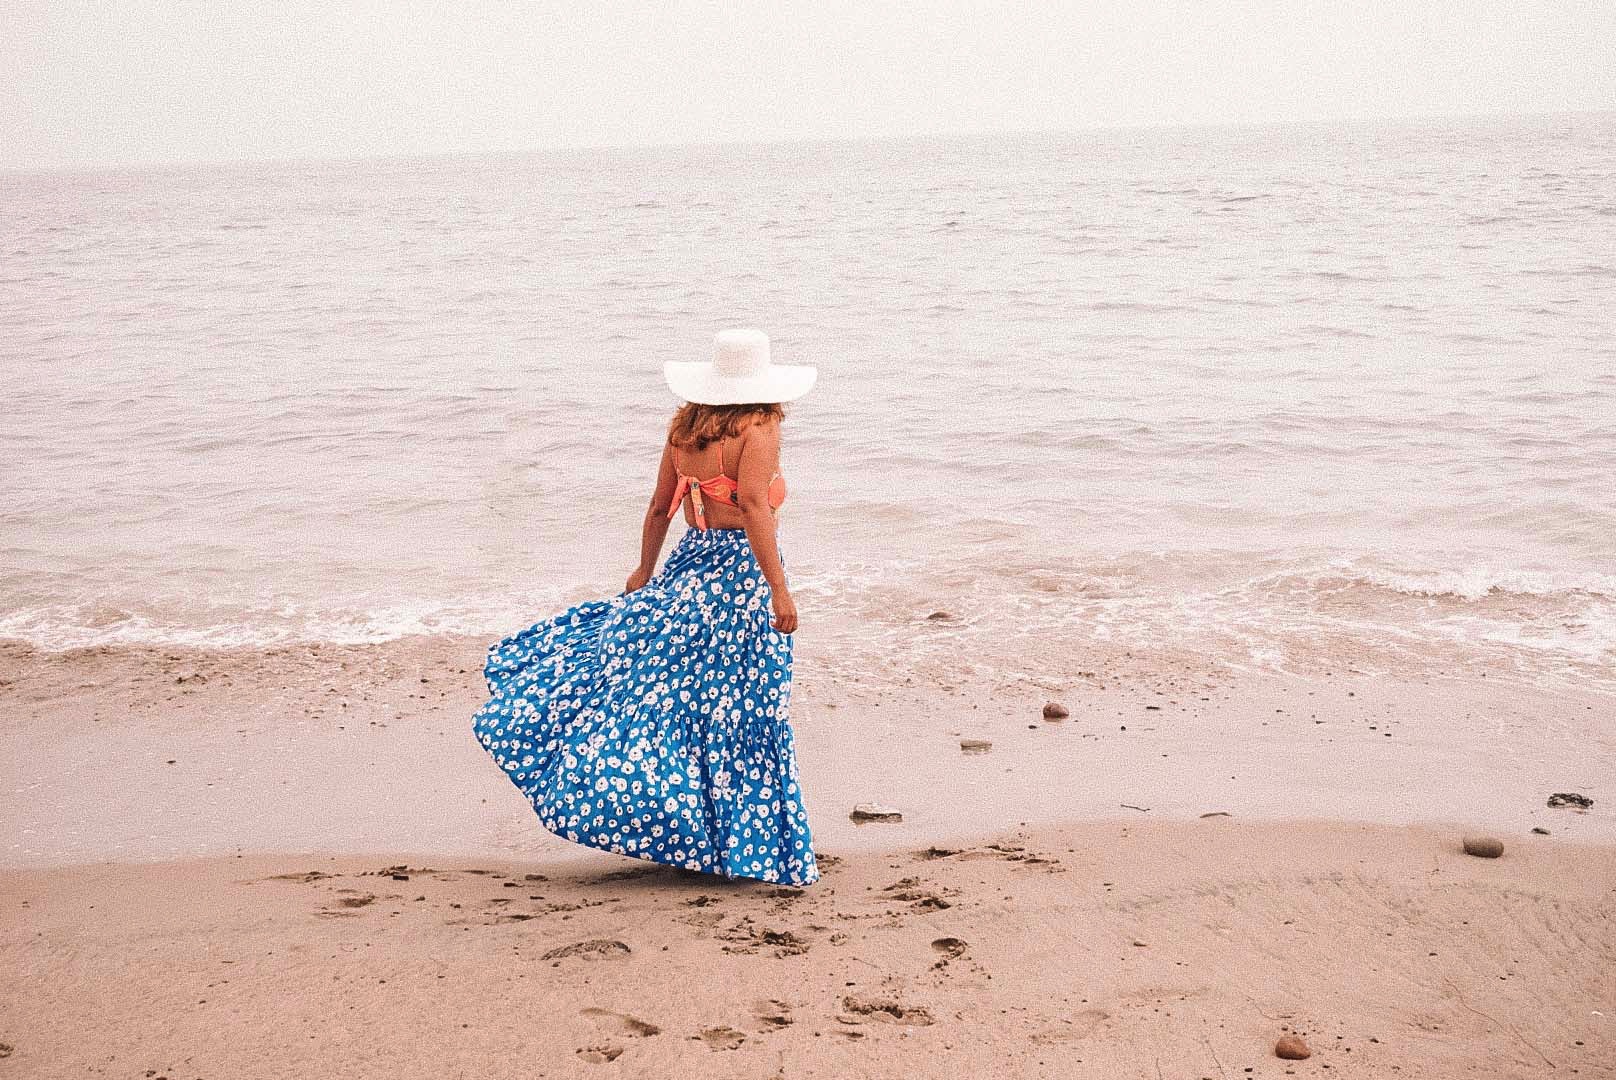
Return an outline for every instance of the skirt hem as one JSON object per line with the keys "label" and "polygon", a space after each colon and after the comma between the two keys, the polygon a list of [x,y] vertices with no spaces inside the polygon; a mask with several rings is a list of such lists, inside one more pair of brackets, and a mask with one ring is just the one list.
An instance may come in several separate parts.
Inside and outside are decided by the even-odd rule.
{"label": "skirt hem", "polygon": [[666,857],[660,857],[654,853],[628,850],[625,846],[604,842],[598,842],[591,838],[575,838],[556,828],[545,820],[544,814],[540,810],[536,815],[538,823],[550,834],[566,842],[595,850],[662,865],[669,866],[730,881],[747,880],[792,887],[807,887],[817,882],[821,876],[816,873],[813,877],[802,880],[791,880],[783,876],[771,877],[741,872],[729,872],[719,868],[709,868],[689,865],[689,862]]}

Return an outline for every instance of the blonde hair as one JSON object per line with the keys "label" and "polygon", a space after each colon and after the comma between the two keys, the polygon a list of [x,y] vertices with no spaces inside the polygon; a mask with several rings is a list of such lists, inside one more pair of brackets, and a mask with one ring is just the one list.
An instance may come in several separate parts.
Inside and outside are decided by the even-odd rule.
{"label": "blonde hair", "polygon": [[734,436],[753,424],[784,419],[785,411],[781,403],[761,403],[714,405],[690,402],[681,406],[674,415],[669,428],[669,440],[674,446],[684,449],[702,450],[712,443]]}

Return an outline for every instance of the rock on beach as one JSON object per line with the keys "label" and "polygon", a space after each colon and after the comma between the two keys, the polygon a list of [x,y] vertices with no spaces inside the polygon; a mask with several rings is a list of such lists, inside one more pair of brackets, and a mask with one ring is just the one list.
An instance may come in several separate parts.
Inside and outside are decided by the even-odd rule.
{"label": "rock on beach", "polygon": [[898,823],[903,821],[902,813],[894,808],[878,804],[867,803],[855,805],[850,814],[850,819],[856,823],[876,822],[893,823]]}
{"label": "rock on beach", "polygon": [[1288,1034],[1279,1038],[1275,1045],[1274,1052],[1277,1057],[1288,1060],[1305,1060],[1311,1056],[1311,1051],[1303,1039],[1293,1034]]}

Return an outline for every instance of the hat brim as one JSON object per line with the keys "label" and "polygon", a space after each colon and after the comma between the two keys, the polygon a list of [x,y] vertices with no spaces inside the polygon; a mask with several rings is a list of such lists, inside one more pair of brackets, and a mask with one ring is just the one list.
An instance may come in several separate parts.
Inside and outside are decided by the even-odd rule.
{"label": "hat brim", "polygon": [[682,399],[690,402],[713,405],[787,402],[804,396],[817,381],[817,367],[808,365],[770,365],[758,375],[741,377],[718,374],[711,361],[664,361],[664,375],[669,388]]}

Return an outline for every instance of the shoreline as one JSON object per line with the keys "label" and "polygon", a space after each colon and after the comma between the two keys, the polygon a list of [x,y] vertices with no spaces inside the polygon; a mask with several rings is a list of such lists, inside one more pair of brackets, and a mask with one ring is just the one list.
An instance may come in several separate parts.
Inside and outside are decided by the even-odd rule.
{"label": "shoreline", "polygon": [[[1437,824],[1524,838],[1536,826],[1569,840],[1616,843],[1616,810],[1601,763],[1616,760],[1615,695],[1491,684],[1480,678],[1396,680],[1349,674],[1318,678],[1217,671],[1192,654],[1095,653],[1084,678],[1060,685],[969,677],[907,685],[820,679],[810,657],[798,663],[792,721],[816,845],[855,850],[930,842],[1018,826],[1093,821],[1193,820],[1220,811],[1241,820]],[[485,857],[555,856],[575,847],[542,830],[529,805],[475,741],[470,716],[483,699],[481,638],[417,638],[364,646],[300,646],[238,651],[102,647],[57,654],[0,643],[8,676],[0,686],[0,727],[9,750],[0,773],[16,797],[0,808],[1,868],[258,852],[347,853],[406,851]],[[892,804],[906,816],[899,825],[854,825],[846,817],[854,804]],[[1583,792],[1596,800],[1588,812],[1546,807],[1553,792]],[[1066,704],[1071,717],[1051,723],[1040,716],[1048,699]],[[987,753],[963,753],[961,739],[991,740]]]}

